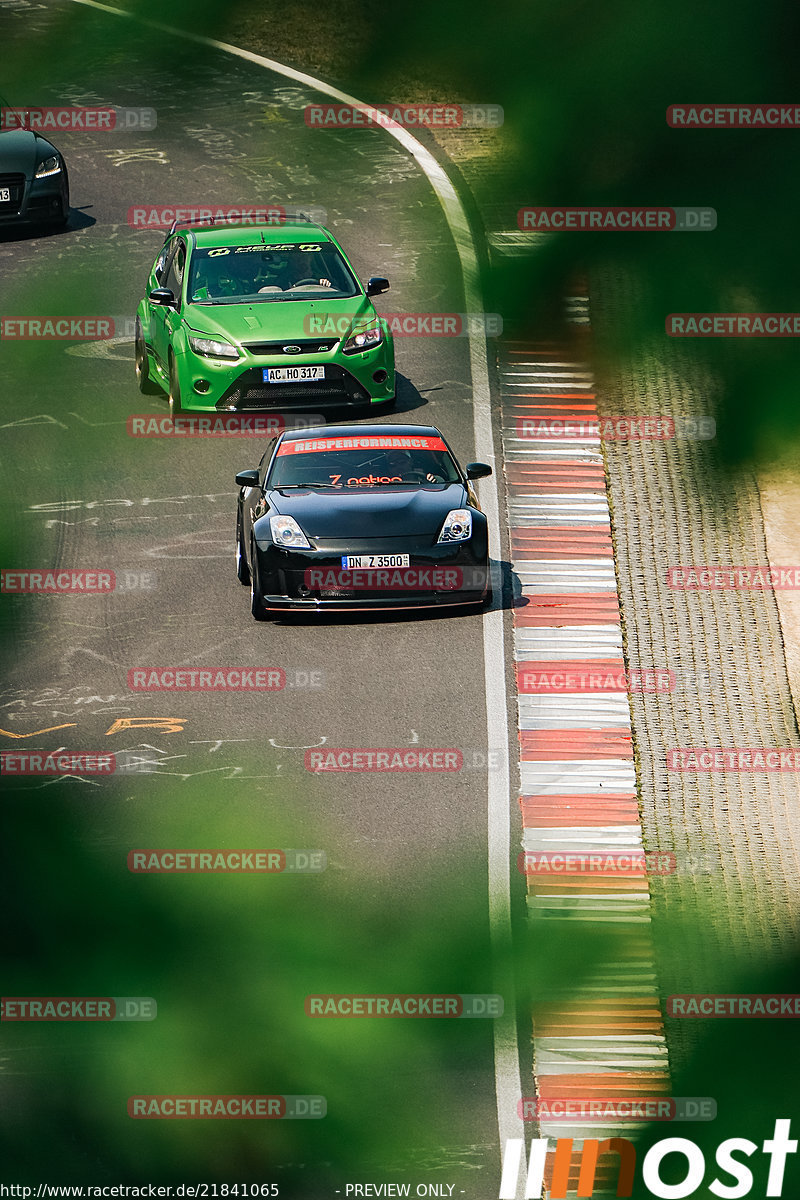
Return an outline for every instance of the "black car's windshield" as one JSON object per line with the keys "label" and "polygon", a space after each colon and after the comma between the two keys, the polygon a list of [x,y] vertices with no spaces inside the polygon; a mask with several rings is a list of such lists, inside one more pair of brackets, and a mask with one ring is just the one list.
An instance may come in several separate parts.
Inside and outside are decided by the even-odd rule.
{"label": "black car's windshield", "polygon": [[260,244],[249,246],[207,248],[195,248],[192,255],[188,294],[191,302],[212,304],[253,303],[329,298],[336,299],[352,297],[358,294],[359,288],[340,252],[330,241],[278,245]]}
{"label": "black car's windshield", "polygon": [[286,441],[279,447],[267,484],[271,488],[309,486],[353,490],[381,487],[419,487],[457,483],[461,477],[452,456],[441,438],[433,436],[401,435],[372,436],[365,435],[342,438],[321,438]]}

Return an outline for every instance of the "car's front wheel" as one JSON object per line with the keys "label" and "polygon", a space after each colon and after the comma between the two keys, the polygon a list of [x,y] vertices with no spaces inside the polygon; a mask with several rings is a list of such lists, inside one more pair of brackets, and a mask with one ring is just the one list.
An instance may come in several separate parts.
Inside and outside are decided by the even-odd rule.
{"label": "car's front wheel", "polygon": [[184,411],[182,407],[180,385],[177,372],[177,367],[174,356],[170,353],[169,364],[169,404],[170,414],[174,419]]}
{"label": "car's front wheel", "polygon": [[264,598],[261,585],[257,554],[255,544],[251,540],[251,567],[250,571],[251,613],[256,621],[265,621],[269,618],[264,606]]}
{"label": "car's front wheel", "polygon": [[237,576],[241,584],[245,586],[251,583],[251,574],[242,543],[241,517],[237,514],[236,537],[236,568]]}
{"label": "car's front wheel", "polygon": [[149,367],[149,361],[140,320],[137,315],[135,326],[135,374],[140,392],[147,395],[157,394],[161,390],[150,376]]}

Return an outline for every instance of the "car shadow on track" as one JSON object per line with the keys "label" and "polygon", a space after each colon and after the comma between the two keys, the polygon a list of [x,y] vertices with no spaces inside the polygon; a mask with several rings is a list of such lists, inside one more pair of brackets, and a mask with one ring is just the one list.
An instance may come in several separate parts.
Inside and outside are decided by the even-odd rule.
{"label": "car shadow on track", "polygon": [[422,395],[408,378],[396,371],[396,401],[391,411],[396,415],[426,407],[428,400]]}
{"label": "car shadow on track", "polygon": [[24,224],[4,226],[0,227],[0,244],[12,242],[19,242],[58,237],[81,231],[96,224],[96,219],[82,210],[72,208],[70,212],[68,222],[62,226],[43,222],[39,224]]}
{"label": "car shadow on track", "polygon": [[453,605],[436,608],[425,608],[388,611],[383,610],[350,612],[344,611],[313,613],[288,612],[280,615],[273,614],[270,621],[273,625],[299,627],[357,626],[365,624],[376,625],[461,618],[480,616],[487,612],[514,608],[528,602],[518,592],[518,580],[510,562],[503,560],[491,560],[491,564],[499,568],[502,580],[502,587],[495,590],[491,604],[484,607],[478,605],[462,606]]}

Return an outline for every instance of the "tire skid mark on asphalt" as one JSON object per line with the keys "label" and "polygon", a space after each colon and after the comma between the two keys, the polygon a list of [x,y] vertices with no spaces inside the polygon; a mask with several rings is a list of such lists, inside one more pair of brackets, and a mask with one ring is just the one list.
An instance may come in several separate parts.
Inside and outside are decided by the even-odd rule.
{"label": "tire skid mark on asphalt", "polygon": [[[588,690],[572,696],[544,688],[518,694],[523,850],[527,853],[598,854],[604,869],[586,869],[585,860],[571,863],[566,871],[527,874],[528,919],[588,923],[605,932],[614,930],[615,959],[533,1008],[534,1085],[537,1099],[666,1095],[671,1087],[650,932],[650,894],[645,866],[624,875],[607,864],[611,853],[643,853],[628,695]],[[523,419],[546,422],[597,422],[593,382],[584,362],[573,361],[563,346],[509,341],[501,347],[501,407],[513,568],[521,590],[514,613],[514,654],[517,673],[551,668],[590,671],[598,665],[624,671],[621,624],[600,436],[586,434],[524,437]],[[539,1123],[540,1136],[604,1139],[633,1131],[634,1124],[607,1119],[590,1122],[564,1118]],[[567,317],[575,325],[588,326],[588,297],[570,296]],[[552,1154],[544,1176],[547,1188],[552,1183]],[[574,1168],[567,1185],[573,1195],[578,1183]]]}

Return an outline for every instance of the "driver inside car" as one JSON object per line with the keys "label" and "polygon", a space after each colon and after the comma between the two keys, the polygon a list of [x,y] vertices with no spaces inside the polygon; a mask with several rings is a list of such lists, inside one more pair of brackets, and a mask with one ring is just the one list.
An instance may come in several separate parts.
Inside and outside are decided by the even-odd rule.
{"label": "driver inside car", "polygon": [[287,287],[295,288],[304,283],[328,288],[332,287],[331,280],[324,276],[320,277],[319,255],[314,252],[304,252],[298,251],[292,253],[290,269],[292,281]]}
{"label": "driver inside car", "polygon": [[399,476],[402,481],[410,481],[410,479],[423,480],[432,483],[445,483],[443,476],[429,472],[425,474],[424,469],[416,465],[410,451],[396,448],[386,452],[385,459],[387,467],[387,474],[391,476]]}

